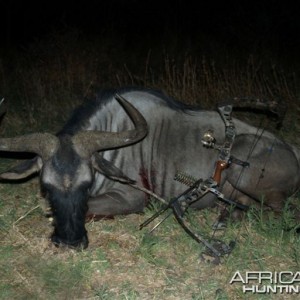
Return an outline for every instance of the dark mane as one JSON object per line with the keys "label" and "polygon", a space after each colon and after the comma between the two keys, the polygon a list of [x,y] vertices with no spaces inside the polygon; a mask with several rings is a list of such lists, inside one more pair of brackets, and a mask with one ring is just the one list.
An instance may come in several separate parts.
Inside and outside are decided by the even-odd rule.
{"label": "dark mane", "polygon": [[146,92],[157,97],[163,101],[169,107],[174,110],[187,112],[186,111],[190,110],[195,111],[199,110],[199,107],[195,107],[176,100],[175,99],[164,94],[162,91],[154,89],[147,88],[131,87],[126,87],[124,88],[110,89],[106,89],[98,91],[93,99],[87,99],[87,101],[75,109],[70,117],[62,129],[58,132],[58,136],[66,134],[72,135],[80,130],[83,126],[85,121],[88,119],[98,110],[104,105],[111,100],[112,97],[117,93],[121,94],[123,93],[137,91]]}
{"label": "dark mane", "polygon": [[185,103],[181,101],[179,101],[172,97],[167,95],[162,91],[157,89],[150,88],[132,87],[127,87],[123,88],[117,89],[114,91],[120,93],[126,92],[135,91],[143,91],[155,96],[159,98],[165,102],[168,107],[175,110],[182,111],[191,110],[196,111],[200,109],[200,107],[198,106],[193,106]]}
{"label": "dark mane", "polygon": [[64,126],[57,134],[58,136],[67,134],[68,135],[72,135],[79,131],[83,126],[86,121],[99,109],[106,103],[110,100],[111,96],[117,92],[117,89],[108,89],[106,90],[102,90],[96,94],[96,97],[92,99],[88,99],[81,105],[74,109],[71,116],[67,121]]}

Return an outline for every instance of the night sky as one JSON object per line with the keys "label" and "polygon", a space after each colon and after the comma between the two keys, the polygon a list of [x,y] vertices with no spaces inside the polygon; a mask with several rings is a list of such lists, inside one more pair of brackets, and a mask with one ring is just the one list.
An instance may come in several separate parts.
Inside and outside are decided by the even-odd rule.
{"label": "night sky", "polygon": [[193,45],[201,35],[209,39],[220,41],[228,46],[249,47],[260,44],[272,47],[275,45],[281,49],[290,49],[294,52],[299,49],[300,23],[300,15],[296,5],[288,1],[243,1],[239,0],[217,1],[189,1],[175,0],[171,1],[143,0],[135,0],[81,1],[65,4],[56,4],[51,1],[0,1],[1,21],[1,47],[9,45],[25,45],[35,39],[39,39],[51,32],[65,28],[77,28],[83,31],[88,36],[107,34],[116,39],[126,37],[139,43],[142,39],[152,39],[156,42],[165,40],[173,36],[181,40],[189,39]]}

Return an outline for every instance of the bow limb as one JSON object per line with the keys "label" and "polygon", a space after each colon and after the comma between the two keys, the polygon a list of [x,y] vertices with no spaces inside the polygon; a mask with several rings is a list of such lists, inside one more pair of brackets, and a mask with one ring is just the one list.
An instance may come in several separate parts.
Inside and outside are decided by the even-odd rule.
{"label": "bow limb", "polygon": [[179,224],[180,224],[186,233],[188,234],[195,240],[199,243],[201,243],[213,253],[213,256],[218,257],[222,256],[222,253],[220,252],[216,249],[203,237],[200,234],[196,233],[193,232],[186,223],[183,217],[184,215],[184,213],[182,213],[182,210],[180,206],[177,202],[177,205],[173,205],[172,208],[174,215]]}

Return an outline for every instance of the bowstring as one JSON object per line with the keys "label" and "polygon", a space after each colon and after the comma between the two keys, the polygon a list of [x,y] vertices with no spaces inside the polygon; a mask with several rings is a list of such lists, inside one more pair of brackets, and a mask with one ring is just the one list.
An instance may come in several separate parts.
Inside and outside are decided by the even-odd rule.
{"label": "bowstring", "polygon": [[[267,123],[266,123],[264,127],[262,127],[262,125],[264,118],[262,117],[260,122],[260,126],[258,128],[253,142],[253,146],[249,152],[247,157],[247,161],[249,160],[253,153],[258,143],[262,136],[265,131],[266,126],[269,125],[270,121],[269,119]],[[267,164],[273,151],[273,149],[277,140],[277,138],[274,134],[274,138],[270,148],[269,149],[268,155],[261,170],[261,173],[256,184],[256,188],[263,177],[263,174],[265,170]],[[244,168],[242,168],[236,183],[237,187],[241,179],[244,172]],[[242,227],[240,226],[234,240],[234,242],[236,242],[240,233]],[[234,192],[238,193],[238,189],[233,189],[230,196],[232,196]],[[261,130],[261,132],[259,136],[258,135],[259,130]]]}
{"label": "bowstring", "polygon": [[[255,149],[265,130],[266,125],[263,127],[264,116],[262,116],[261,120],[260,118],[260,123],[258,127],[257,128],[252,144],[249,150],[248,154],[246,158],[246,161],[249,161]],[[236,185],[237,187],[241,180],[245,170],[245,167],[242,167],[236,182],[235,187]],[[220,224],[220,220],[219,218],[217,222],[215,222],[216,226],[214,226],[212,236],[211,234],[211,239],[213,239],[218,229],[218,224]],[[235,188],[233,188],[231,193],[230,194],[229,199],[231,199],[233,197],[234,193],[238,193],[239,191]],[[239,227],[239,229],[235,237],[234,242],[236,243],[237,240],[240,232],[241,231],[241,227]],[[223,208],[224,211],[227,208]]]}

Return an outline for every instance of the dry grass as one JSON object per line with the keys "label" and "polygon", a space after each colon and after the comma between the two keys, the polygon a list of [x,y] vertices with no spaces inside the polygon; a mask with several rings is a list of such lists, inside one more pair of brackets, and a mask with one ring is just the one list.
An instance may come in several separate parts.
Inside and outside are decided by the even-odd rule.
{"label": "dry grass", "polygon": [[[90,241],[90,247],[84,251],[76,251],[68,249],[58,249],[51,244],[48,238],[52,230],[51,226],[40,209],[33,210],[31,214],[25,214],[34,208],[38,197],[29,197],[37,184],[27,183],[21,187],[13,188],[15,195],[21,195],[22,208],[17,207],[11,222],[7,217],[1,219],[6,228],[0,244],[2,273],[0,284],[3,299],[110,299],[245,299],[239,284],[230,285],[229,282],[236,270],[266,270],[270,271],[287,270],[297,270],[299,266],[297,250],[299,246],[299,239],[290,233],[277,236],[269,229],[266,233],[259,232],[258,224],[247,220],[238,227],[232,228],[225,234],[225,239],[238,237],[238,245],[234,252],[228,257],[224,259],[221,265],[216,266],[202,261],[199,256],[200,252],[199,246],[187,236],[173,219],[168,220],[156,231],[154,236],[147,234],[147,230],[137,231],[138,226],[151,212],[147,210],[146,215],[134,215],[96,222],[87,224]],[[211,222],[216,216],[215,212],[205,213]],[[202,214],[196,216],[196,221],[204,222]],[[14,224],[20,215],[26,217]],[[1,190],[3,196],[6,192]]]}
{"label": "dry grass", "polygon": [[[218,233],[227,241],[238,238],[237,248],[221,265],[215,266],[200,260],[199,255],[201,251],[198,245],[184,233],[178,224],[171,217],[152,235],[147,235],[147,230],[137,231],[138,225],[154,212],[147,209],[146,215],[133,215],[87,224],[90,242],[89,249],[82,251],[55,248],[48,240],[53,228],[48,219],[44,217],[37,178],[20,184],[0,184],[0,299],[243,299],[247,299],[238,284],[230,285],[229,281],[236,270],[294,271],[299,269],[299,238],[291,232],[283,231],[283,221],[269,219],[262,221],[257,213],[252,212],[242,224],[234,225],[223,233]],[[1,135],[11,135],[40,130],[55,132],[63,123],[72,108],[94,93],[94,88],[129,85],[140,85],[162,89],[174,97],[207,108],[213,108],[217,102],[239,96],[250,96],[268,98],[278,97],[288,103],[289,109],[281,134],[291,141],[299,144],[299,99],[298,84],[292,72],[285,73],[273,64],[263,64],[253,56],[249,56],[248,60],[238,59],[227,60],[223,63],[214,61],[203,56],[184,55],[175,59],[165,54],[162,59],[152,51],[146,52],[142,61],[134,61],[134,54],[118,56],[118,49],[109,40],[91,43],[80,36],[75,30],[70,33],[51,36],[48,40],[40,41],[27,48],[25,52],[11,57],[14,64],[13,70],[0,56],[0,87],[9,104],[8,114],[1,124]],[[210,228],[217,215],[216,211],[204,211],[194,216],[196,224]],[[1,171],[12,164],[14,160],[2,158]],[[288,295],[279,295],[280,299],[289,299]],[[261,299],[272,299],[262,295]]]}

